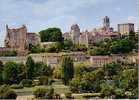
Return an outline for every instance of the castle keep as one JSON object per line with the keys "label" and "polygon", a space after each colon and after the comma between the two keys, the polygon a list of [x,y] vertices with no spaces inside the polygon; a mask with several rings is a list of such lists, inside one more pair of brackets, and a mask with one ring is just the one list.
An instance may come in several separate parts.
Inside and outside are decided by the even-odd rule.
{"label": "castle keep", "polygon": [[11,29],[7,26],[9,25],[6,25],[6,30],[7,34],[6,32],[5,44],[6,48],[10,48],[14,50],[18,50],[23,51],[27,49],[27,44],[28,46],[27,39],[27,29],[25,25],[24,25],[20,28],[15,29]]}

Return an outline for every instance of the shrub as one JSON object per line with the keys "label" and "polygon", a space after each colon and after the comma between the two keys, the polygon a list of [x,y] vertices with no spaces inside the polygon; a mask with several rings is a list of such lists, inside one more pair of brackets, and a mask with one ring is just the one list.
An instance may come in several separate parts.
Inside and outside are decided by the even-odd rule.
{"label": "shrub", "polygon": [[16,84],[12,84],[10,87],[10,88],[15,89],[22,89],[23,87],[24,86],[20,84],[18,85]]}
{"label": "shrub", "polygon": [[20,86],[21,85],[25,87],[31,87],[32,85],[32,80],[28,79],[24,79],[20,82]]}
{"label": "shrub", "polygon": [[39,88],[35,90],[33,94],[34,94],[36,98],[44,98],[46,94],[48,91],[48,89],[46,88]]}
{"label": "shrub", "polygon": [[33,80],[33,85],[37,86],[40,85],[40,81],[38,80]]}
{"label": "shrub", "polygon": [[34,94],[36,98],[47,99],[53,99],[55,97],[54,94],[54,89],[53,88],[47,89],[49,88],[39,88],[35,90],[33,94]]}
{"label": "shrub", "polygon": [[10,90],[8,91],[4,94],[3,99],[16,99],[17,95],[14,91]]}
{"label": "shrub", "polygon": [[11,91],[8,85],[2,85],[0,88],[0,99],[16,99],[17,95],[14,91]]}
{"label": "shrub", "polygon": [[47,81],[49,81],[47,76],[41,76],[38,78],[40,82],[40,85],[48,85],[49,82]]}
{"label": "shrub", "polygon": [[57,79],[61,79],[61,68],[57,67],[59,68],[55,68],[53,72],[53,77]]}
{"label": "shrub", "polygon": [[73,99],[72,94],[71,92],[67,92],[66,94],[65,92],[65,95],[67,99]]}

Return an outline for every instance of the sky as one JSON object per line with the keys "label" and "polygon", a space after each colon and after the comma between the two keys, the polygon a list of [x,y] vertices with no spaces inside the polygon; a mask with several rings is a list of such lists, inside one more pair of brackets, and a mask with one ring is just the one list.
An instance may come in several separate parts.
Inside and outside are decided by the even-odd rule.
{"label": "sky", "polygon": [[102,20],[103,16],[107,16],[109,17],[111,22],[111,26],[115,28],[116,31],[117,29],[117,24],[122,23],[130,22],[135,23],[135,30],[139,29],[139,0],[0,0],[0,46],[3,46],[4,42],[3,42],[5,37],[6,31],[5,25],[8,24],[10,28],[13,28],[20,27],[24,24],[27,26],[28,32],[38,32],[49,27],[56,27],[61,28],[62,32],[66,32],[70,31],[70,28],[72,24],[76,24],[77,23],[80,27],[81,31],[85,31],[86,29],[91,30],[96,27],[101,27],[102,25]]}

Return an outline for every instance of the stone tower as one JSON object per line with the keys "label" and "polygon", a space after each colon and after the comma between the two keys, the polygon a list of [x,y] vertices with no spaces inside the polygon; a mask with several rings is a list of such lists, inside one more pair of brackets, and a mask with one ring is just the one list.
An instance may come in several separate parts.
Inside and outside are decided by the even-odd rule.
{"label": "stone tower", "polygon": [[70,35],[71,33],[71,38],[73,42],[73,44],[79,44],[80,31],[80,29],[78,25],[76,24],[75,24],[71,26]]}
{"label": "stone tower", "polygon": [[103,19],[103,27],[108,28],[110,27],[110,21],[108,16],[105,16]]}
{"label": "stone tower", "polygon": [[6,31],[5,45],[8,49],[9,48],[17,50],[23,51],[27,49],[27,29],[25,25],[24,24],[21,28],[11,29],[8,28],[8,25],[6,25],[6,29],[7,33]]}

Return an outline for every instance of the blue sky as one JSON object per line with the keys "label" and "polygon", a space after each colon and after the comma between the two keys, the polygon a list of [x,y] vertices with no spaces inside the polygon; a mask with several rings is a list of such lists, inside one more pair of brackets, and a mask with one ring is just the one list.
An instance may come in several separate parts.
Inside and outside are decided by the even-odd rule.
{"label": "blue sky", "polygon": [[5,37],[5,25],[8,24],[11,28],[15,27],[19,27],[23,24],[26,24],[29,32],[38,32],[43,29],[45,29],[49,27],[57,27],[61,28],[62,32],[65,32],[70,30],[70,26],[75,23],[79,24],[82,32],[86,29],[90,30],[96,27],[98,27],[102,25],[102,17],[106,15],[110,17],[111,24],[117,31],[117,24],[126,22],[130,22],[135,23],[136,30],[139,26],[139,13],[137,0],[0,0],[0,45],[3,45],[3,41]]}

